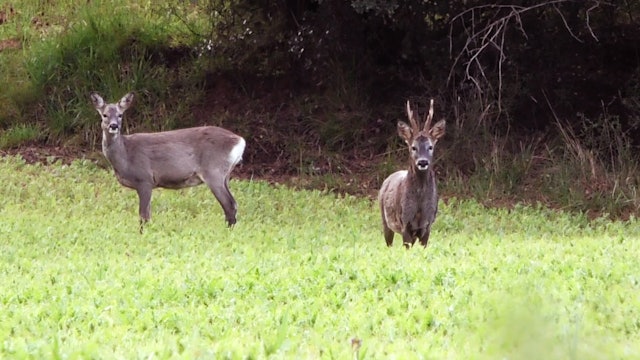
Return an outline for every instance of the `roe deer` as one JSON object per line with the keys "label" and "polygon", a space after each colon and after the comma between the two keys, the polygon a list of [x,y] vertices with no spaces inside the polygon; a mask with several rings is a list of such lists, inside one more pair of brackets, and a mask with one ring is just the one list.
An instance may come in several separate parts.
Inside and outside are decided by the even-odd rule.
{"label": "roe deer", "polygon": [[434,148],[437,140],[445,134],[445,119],[441,120],[430,128],[433,116],[433,99],[431,99],[429,111],[426,118],[424,126],[421,131],[408,101],[406,107],[407,113],[411,126],[400,120],[397,125],[398,134],[404,140],[408,147],[410,164],[408,170],[397,171],[386,178],[381,187],[378,197],[381,210],[384,236],[387,246],[391,246],[394,238],[394,232],[402,234],[404,247],[411,247],[419,237],[421,245],[427,247],[431,226],[435,219],[437,213],[438,199],[435,176],[432,166]]}
{"label": "roe deer", "polygon": [[173,189],[178,189],[206,183],[222,207],[229,227],[236,224],[237,204],[228,187],[229,176],[236,164],[240,163],[245,147],[245,139],[225,129],[214,126],[205,126],[154,133],[140,133],[129,135],[121,135],[123,114],[131,105],[134,97],[132,92],[127,94],[116,103],[107,104],[99,94],[92,92],[90,96],[94,106],[102,118],[102,152],[110,163],[120,184],[137,191],[139,199],[140,231],[142,232],[143,226],[150,218],[150,205],[152,190],[157,187]]}

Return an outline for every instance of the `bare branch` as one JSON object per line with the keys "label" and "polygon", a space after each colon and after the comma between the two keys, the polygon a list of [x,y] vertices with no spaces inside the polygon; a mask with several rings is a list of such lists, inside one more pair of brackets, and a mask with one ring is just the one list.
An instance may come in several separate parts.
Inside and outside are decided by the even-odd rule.
{"label": "bare branch", "polygon": [[[483,86],[491,88],[491,84],[480,59],[482,54],[486,53],[489,48],[497,51],[498,59],[496,63],[498,70],[498,111],[502,109],[500,102],[503,89],[502,84],[503,79],[504,63],[507,59],[505,51],[506,39],[506,34],[512,22],[523,37],[528,38],[522,20],[522,15],[533,10],[550,7],[557,12],[570,36],[580,43],[584,42],[573,31],[558,5],[576,1],[574,0],[546,0],[534,5],[526,6],[511,4],[490,4],[476,6],[465,10],[454,16],[450,23],[449,35],[450,53],[453,60],[447,81],[451,82],[457,68],[464,59],[464,79],[472,82],[482,98]],[[466,41],[458,53],[453,56],[453,33],[455,24],[459,24],[466,35]],[[586,26],[592,37],[597,41],[599,41],[590,25],[590,12],[602,5],[602,0],[589,0],[594,3],[586,12]],[[494,11],[493,16],[486,21],[480,17],[489,11]]]}
{"label": "bare branch", "polygon": [[599,41],[599,40],[594,33],[590,25],[590,12],[600,6],[600,2],[596,1],[593,6],[590,7],[586,12],[586,25],[592,37],[597,41]]}
{"label": "bare branch", "polygon": [[557,4],[554,4],[553,7],[554,9],[558,14],[562,20],[565,27],[571,36],[577,41],[581,43],[584,43],[578,36],[574,34],[565,18],[563,14],[557,6]]}

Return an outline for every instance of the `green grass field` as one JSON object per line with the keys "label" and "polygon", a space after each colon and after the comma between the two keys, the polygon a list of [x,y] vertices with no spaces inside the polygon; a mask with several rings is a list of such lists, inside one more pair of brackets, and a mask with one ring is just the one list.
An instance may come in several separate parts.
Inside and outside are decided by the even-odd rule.
{"label": "green grass field", "polygon": [[[640,227],[636,219],[627,222],[589,221],[584,217],[540,208],[486,209],[474,202],[454,200],[442,205],[428,248],[403,249],[398,235],[393,248],[384,246],[377,204],[369,200],[314,192],[296,191],[258,181],[232,181],[231,188],[239,203],[238,225],[227,230],[221,208],[205,186],[178,191],[155,190],[152,205],[153,218],[141,236],[138,232],[136,192],[120,187],[112,173],[80,160],[70,165],[26,165],[21,159],[9,157],[0,159],[0,358],[75,359],[85,358],[132,359],[199,358],[260,359],[265,358],[352,359],[640,359]],[[352,346],[352,339],[361,339],[361,348]]]}

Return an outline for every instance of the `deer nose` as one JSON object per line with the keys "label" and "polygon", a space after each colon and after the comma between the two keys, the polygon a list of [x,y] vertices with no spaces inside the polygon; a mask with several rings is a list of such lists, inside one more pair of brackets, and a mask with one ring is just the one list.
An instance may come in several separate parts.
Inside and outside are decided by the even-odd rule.
{"label": "deer nose", "polygon": [[416,164],[417,164],[418,169],[423,170],[429,167],[429,161],[425,159],[421,159],[419,160],[418,160]]}
{"label": "deer nose", "polygon": [[116,130],[118,129],[118,125],[115,123],[111,123],[109,126],[110,130]]}

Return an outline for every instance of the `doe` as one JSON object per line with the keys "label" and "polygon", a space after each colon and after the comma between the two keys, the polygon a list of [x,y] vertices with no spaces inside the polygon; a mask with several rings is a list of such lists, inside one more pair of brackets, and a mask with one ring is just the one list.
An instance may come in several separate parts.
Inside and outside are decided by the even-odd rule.
{"label": "doe", "polygon": [[394,238],[394,233],[402,233],[403,243],[407,248],[413,245],[418,237],[422,246],[427,246],[432,225],[436,217],[438,205],[438,197],[435,176],[432,165],[435,143],[445,134],[445,119],[441,120],[431,127],[433,116],[433,99],[430,99],[430,107],[423,128],[420,129],[414,113],[411,108],[409,101],[407,101],[406,109],[410,125],[402,121],[398,121],[397,128],[399,136],[405,141],[409,151],[409,169],[395,172],[385,179],[379,192],[378,199],[380,204],[384,235],[387,246],[391,246]]}
{"label": "doe", "polygon": [[228,187],[229,177],[233,169],[241,160],[246,144],[244,139],[228,130],[214,126],[205,126],[153,133],[140,133],[129,135],[121,135],[123,114],[131,105],[134,97],[132,92],[128,93],[116,103],[106,103],[98,93],[92,92],[90,96],[94,106],[102,118],[102,152],[110,163],[120,184],[137,191],[139,200],[140,231],[142,232],[144,223],[150,219],[151,214],[150,205],[152,189],[159,187],[173,189],[178,189],[206,183],[222,207],[229,227],[236,224],[237,204]]}

